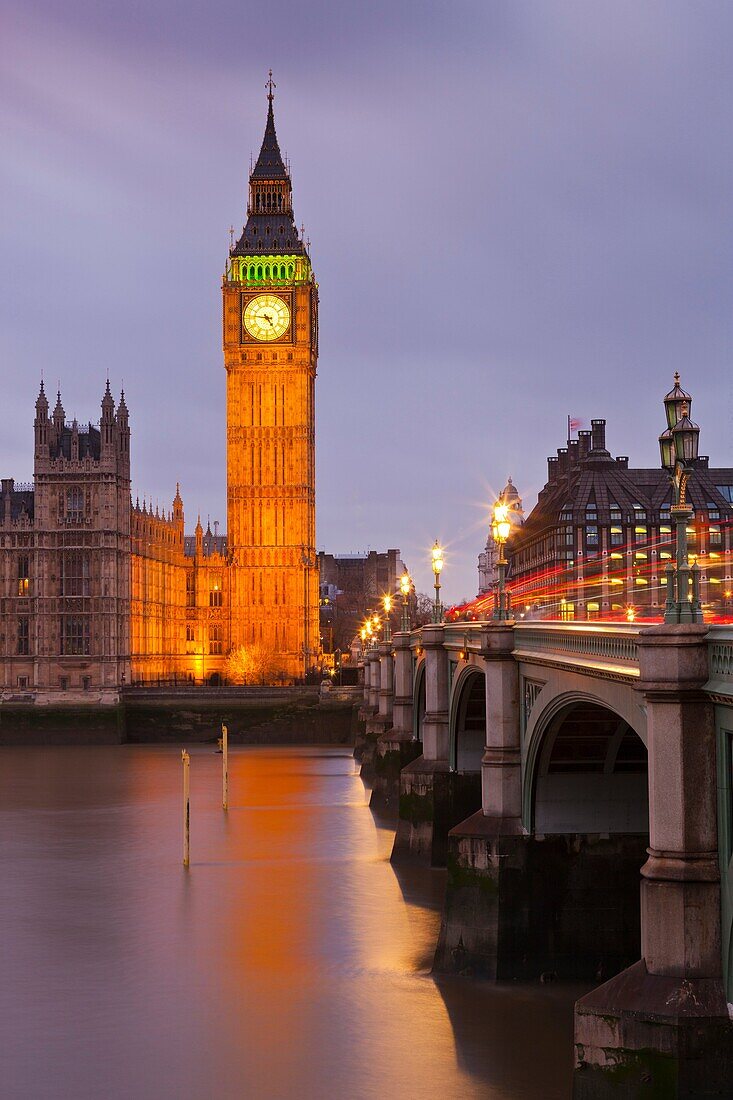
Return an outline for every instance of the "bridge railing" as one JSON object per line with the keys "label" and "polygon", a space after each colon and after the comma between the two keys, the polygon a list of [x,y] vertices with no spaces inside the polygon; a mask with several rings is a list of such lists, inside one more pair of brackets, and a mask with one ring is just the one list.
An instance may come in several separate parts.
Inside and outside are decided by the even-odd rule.
{"label": "bridge railing", "polygon": [[621,666],[626,674],[638,674],[638,650],[637,641],[642,627],[630,624],[608,624],[532,622],[515,626],[515,651],[518,657],[531,654],[577,659],[584,664],[589,659],[595,664]]}

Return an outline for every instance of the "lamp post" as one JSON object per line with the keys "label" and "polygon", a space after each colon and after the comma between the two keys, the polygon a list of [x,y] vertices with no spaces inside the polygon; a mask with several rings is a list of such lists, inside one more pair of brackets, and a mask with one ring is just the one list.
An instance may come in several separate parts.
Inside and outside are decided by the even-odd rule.
{"label": "lamp post", "polygon": [[511,529],[511,524],[509,518],[509,506],[499,499],[494,506],[491,527],[492,536],[499,549],[499,557],[497,562],[498,578],[498,590],[492,618],[497,621],[507,621],[510,617],[509,600],[506,591],[506,569],[507,563],[504,551]]}
{"label": "lamp post", "polygon": [[390,616],[392,608],[392,596],[388,594],[383,596],[384,620],[384,632],[383,639],[386,643],[391,640],[391,625]]}
{"label": "lamp post", "polygon": [[400,580],[400,589],[402,596],[402,609],[401,632],[410,633],[411,628],[409,612],[409,600],[412,584],[409,574],[405,569]]}
{"label": "lamp post", "polygon": [[433,622],[439,625],[443,620],[443,611],[440,599],[440,576],[444,562],[442,549],[436,539],[432,551],[432,568],[435,578],[434,585],[435,595],[433,611]]}
{"label": "lamp post", "polygon": [[675,372],[674,387],[664,398],[667,427],[659,437],[661,464],[670,477],[673,499],[671,514],[675,527],[675,566],[670,560],[666,568],[667,593],[664,619],[665,623],[698,623],[704,621],[699,597],[699,567],[696,562],[690,567],[688,555],[687,526],[695,514],[687,498],[687,483],[698,455],[699,427],[691,421],[689,414],[692,398],[681,389],[679,373]]}

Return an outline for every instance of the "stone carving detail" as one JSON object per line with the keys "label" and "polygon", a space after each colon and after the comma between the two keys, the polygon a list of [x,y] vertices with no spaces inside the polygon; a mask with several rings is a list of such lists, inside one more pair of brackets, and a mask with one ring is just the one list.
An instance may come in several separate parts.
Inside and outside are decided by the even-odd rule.
{"label": "stone carving detail", "polygon": [[710,646],[710,670],[711,678],[729,679],[733,680],[733,641],[722,643],[715,643]]}
{"label": "stone carving detail", "polygon": [[545,682],[536,681],[524,678],[523,701],[524,703],[523,724],[525,730],[528,724],[531,712],[538,696],[545,685]]}

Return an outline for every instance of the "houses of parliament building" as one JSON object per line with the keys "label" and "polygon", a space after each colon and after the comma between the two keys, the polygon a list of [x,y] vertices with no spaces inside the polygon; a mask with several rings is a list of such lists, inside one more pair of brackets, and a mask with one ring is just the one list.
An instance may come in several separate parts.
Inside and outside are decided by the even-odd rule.
{"label": "houses of parliament building", "polygon": [[307,250],[294,221],[290,173],[281,156],[276,133],[270,80],[267,119],[261,151],[250,175],[247,217],[239,240],[230,248],[222,283],[227,432],[227,535],[214,535],[197,523],[194,537],[185,537],[183,500],[178,489],[169,511],[132,501],[130,473],[131,432],[124,392],[116,403],[107,382],[98,423],[67,422],[60,392],[52,412],[42,382],[35,409],[33,485],[2,479],[0,495],[0,692],[5,699],[33,695],[38,703],[88,691],[99,701],[116,699],[121,684],[175,679],[218,683],[229,651],[251,646],[276,655],[279,672],[287,680],[302,676],[319,660],[318,567],[315,544],[315,383],[318,347],[318,293]]}

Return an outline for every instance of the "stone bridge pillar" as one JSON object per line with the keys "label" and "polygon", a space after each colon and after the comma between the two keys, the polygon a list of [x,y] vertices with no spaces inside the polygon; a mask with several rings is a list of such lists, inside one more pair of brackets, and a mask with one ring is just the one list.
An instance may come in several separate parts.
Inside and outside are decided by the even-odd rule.
{"label": "stone bridge pillar", "polygon": [[486,716],[485,749],[482,761],[482,808],[449,831],[448,883],[435,962],[436,970],[469,971],[493,978],[513,975],[516,962],[527,954],[526,909],[518,885],[526,878],[527,842],[522,825],[522,792],[518,666],[513,656],[514,638],[513,624],[500,623],[485,626],[481,632],[481,651],[486,689]]}
{"label": "stone bridge pillar", "polygon": [[423,626],[422,639],[425,656],[426,709],[423,724],[423,755],[426,760],[447,763],[449,754],[449,734],[448,719],[449,703],[448,656],[444,644],[444,628],[440,623]]}
{"label": "stone bridge pillar", "polygon": [[[363,716],[365,723],[365,730],[361,743],[359,757],[362,763],[361,776],[370,783],[374,774],[373,770],[377,739],[391,721],[383,716],[382,709],[388,707],[388,697],[382,694],[382,647],[385,643],[380,643],[367,654],[367,671],[369,687],[369,706],[364,708]],[[391,707],[391,691],[389,703]]]}
{"label": "stone bridge pillar", "polygon": [[386,720],[392,715],[375,744],[373,788],[370,803],[373,808],[392,804],[397,801],[399,795],[400,773],[403,767],[420,755],[421,743],[413,739],[413,664],[409,633],[395,633],[391,643],[386,644],[386,651],[382,660],[390,662],[387,675],[391,677],[389,700],[379,714]]}
{"label": "stone bridge pillar", "polygon": [[449,774],[449,699],[448,656],[444,644],[445,627],[441,624],[429,624],[422,627],[422,644],[425,654],[425,674],[426,708],[423,723],[422,755],[406,766],[400,774],[400,814],[392,859],[415,857],[430,863],[444,863],[447,849],[446,839],[449,826],[445,816],[450,814],[451,792]]}
{"label": "stone bridge pillar", "polygon": [[639,636],[640,691],[647,707],[650,835],[649,857],[641,872],[642,960],[577,1002],[575,1016],[576,1068],[576,1097],[605,1097],[622,1069],[629,1086],[651,1084],[668,1097],[730,1095],[733,1082],[733,1034],[723,990],[720,933],[720,897],[717,846],[717,774],[713,705],[701,689],[709,676],[705,625],[665,625],[646,628]]}
{"label": "stone bridge pillar", "polygon": [[369,708],[372,714],[377,714],[379,709],[380,675],[379,666],[379,654],[377,649],[371,649],[368,655],[369,671]]}
{"label": "stone bridge pillar", "polygon": [[365,724],[364,728],[357,734],[354,755],[357,760],[362,761],[368,744],[369,724],[377,712],[378,708],[378,696],[375,704],[374,667],[373,651],[369,650],[363,653],[362,661],[364,697],[358,713],[359,721]]}
{"label": "stone bridge pillar", "polygon": [[379,694],[378,715],[380,722],[384,724],[385,730],[391,727],[393,714],[394,688],[394,665],[391,642],[384,641],[379,644],[378,650],[379,656]]}
{"label": "stone bridge pillar", "polygon": [[518,666],[513,656],[515,631],[504,623],[485,628],[481,634],[481,654],[484,665],[486,688],[486,735],[485,750],[482,760],[482,815],[495,820],[502,836],[521,832],[522,792]]}
{"label": "stone bridge pillar", "polygon": [[393,635],[394,661],[394,688],[393,725],[389,733],[392,740],[413,741],[413,661],[410,634],[401,632]]}

